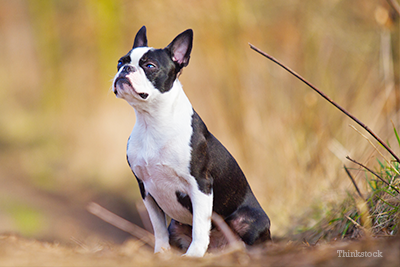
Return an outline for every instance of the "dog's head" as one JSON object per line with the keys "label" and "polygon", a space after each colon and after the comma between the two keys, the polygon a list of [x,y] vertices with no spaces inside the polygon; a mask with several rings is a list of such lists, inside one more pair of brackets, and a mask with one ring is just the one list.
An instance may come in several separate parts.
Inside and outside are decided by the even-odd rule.
{"label": "dog's head", "polygon": [[117,67],[118,71],[114,79],[113,86],[113,90],[117,97],[124,99],[135,108],[145,103],[151,101],[161,95],[170,91],[178,75],[182,68],[188,65],[192,48],[193,36],[193,32],[190,28],[178,35],[168,46],[163,49],[155,49],[147,46],[146,29],[144,25],[138,32],[134,41],[133,48],[124,56],[119,59]]}

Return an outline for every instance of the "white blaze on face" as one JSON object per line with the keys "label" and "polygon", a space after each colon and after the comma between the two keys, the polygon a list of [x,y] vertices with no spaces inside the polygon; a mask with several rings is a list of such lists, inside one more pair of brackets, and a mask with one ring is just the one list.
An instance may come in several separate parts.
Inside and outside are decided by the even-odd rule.
{"label": "white blaze on face", "polygon": [[143,55],[150,50],[154,48],[148,47],[138,47],[132,50],[130,55],[131,59],[131,65],[139,67],[138,66],[139,62]]}
{"label": "white blaze on face", "polygon": [[[139,62],[143,55],[147,52],[153,48],[145,47],[139,47],[132,50],[130,56],[131,59],[130,63],[125,64],[125,66],[128,65],[132,67],[134,71],[129,72],[129,74],[125,76],[129,81],[132,86],[131,88],[127,83],[120,82],[116,84],[116,89],[118,93],[117,97],[125,99],[129,104],[134,105],[139,101],[143,101],[147,100],[155,89],[151,82],[147,78],[142,68],[139,67]],[[114,83],[115,85],[115,80],[119,77],[124,68],[123,66],[115,76]],[[144,94],[148,95],[145,100],[139,95]]]}

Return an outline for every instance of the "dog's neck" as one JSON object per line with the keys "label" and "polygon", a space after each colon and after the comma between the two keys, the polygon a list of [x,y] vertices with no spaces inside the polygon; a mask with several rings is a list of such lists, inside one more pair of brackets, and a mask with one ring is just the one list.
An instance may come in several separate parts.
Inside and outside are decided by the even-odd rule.
{"label": "dog's neck", "polygon": [[178,79],[176,79],[170,91],[166,92],[161,96],[156,97],[143,105],[137,105],[133,106],[136,114],[136,123],[135,127],[139,125],[142,129],[153,130],[159,130],[174,129],[179,131],[179,125],[186,121],[188,116],[191,116],[193,112],[192,105],[184,92],[181,84]]}

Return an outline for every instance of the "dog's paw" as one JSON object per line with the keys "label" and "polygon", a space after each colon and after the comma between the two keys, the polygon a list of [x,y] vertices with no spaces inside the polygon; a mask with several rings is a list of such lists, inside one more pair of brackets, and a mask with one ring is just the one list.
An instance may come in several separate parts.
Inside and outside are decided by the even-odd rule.
{"label": "dog's paw", "polygon": [[154,253],[164,253],[170,250],[171,247],[170,247],[169,243],[165,243],[161,244],[156,244],[155,248],[154,249]]}
{"label": "dog's paw", "polygon": [[207,249],[207,247],[197,246],[190,245],[186,253],[182,255],[185,257],[203,257]]}

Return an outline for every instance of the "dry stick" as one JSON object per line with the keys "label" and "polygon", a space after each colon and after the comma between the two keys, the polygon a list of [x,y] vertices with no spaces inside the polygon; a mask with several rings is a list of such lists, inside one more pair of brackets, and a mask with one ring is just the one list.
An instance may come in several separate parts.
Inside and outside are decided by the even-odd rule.
{"label": "dry stick", "polygon": [[399,194],[400,194],[400,192],[393,186],[386,181],[376,173],[364,165],[352,159],[348,156],[346,158],[352,162],[364,168],[370,172],[378,178],[383,182],[394,190]]}
{"label": "dry stick", "polygon": [[370,134],[396,159],[396,161],[400,163],[400,159],[378,136],[363,123],[339,105],[332,100],[325,94],[310,83],[301,76],[283,64],[273,57],[267,54],[261,50],[249,43],[250,47],[255,51],[272,61],[280,66],[307,85],[315,91],[326,100],[329,102],[358,124],[363,128]]}
{"label": "dry stick", "polygon": [[[94,202],[92,202],[87,205],[87,210],[94,215],[107,222],[124,231],[129,233],[137,238],[153,247],[154,247],[154,235],[138,226],[124,219],[101,206]],[[227,240],[229,245],[234,249],[239,249],[244,247],[241,241],[237,237],[226,223],[221,216],[214,212],[213,212],[212,216],[212,220],[219,228]]]}
{"label": "dry stick", "polygon": [[215,212],[213,212],[211,217],[214,224],[218,227],[225,237],[228,242],[229,246],[233,249],[244,249],[243,242],[239,240],[232,230],[220,215]]}
{"label": "dry stick", "polygon": [[395,1],[397,0],[387,0],[387,1],[390,5],[396,12],[399,17],[400,15],[400,5]]}
{"label": "dry stick", "polygon": [[126,232],[132,235],[142,241],[153,247],[155,246],[154,235],[138,226],[128,221],[113,213],[96,203],[92,202],[87,205],[87,210],[94,215],[105,221]]}
{"label": "dry stick", "polygon": [[358,194],[361,198],[361,199],[365,200],[365,199],[359,189],[353,177],[350,172],[346,166],[345,164],[344,167],[344,168],[347,174],[351,180],[354,186],[355,187]]}
{"label": "dry stick", "polygon": [[365,229],[365,228],[353,219],[350,217],[346,215],[344,216],[353,223],[353,224],[361,229]]}

